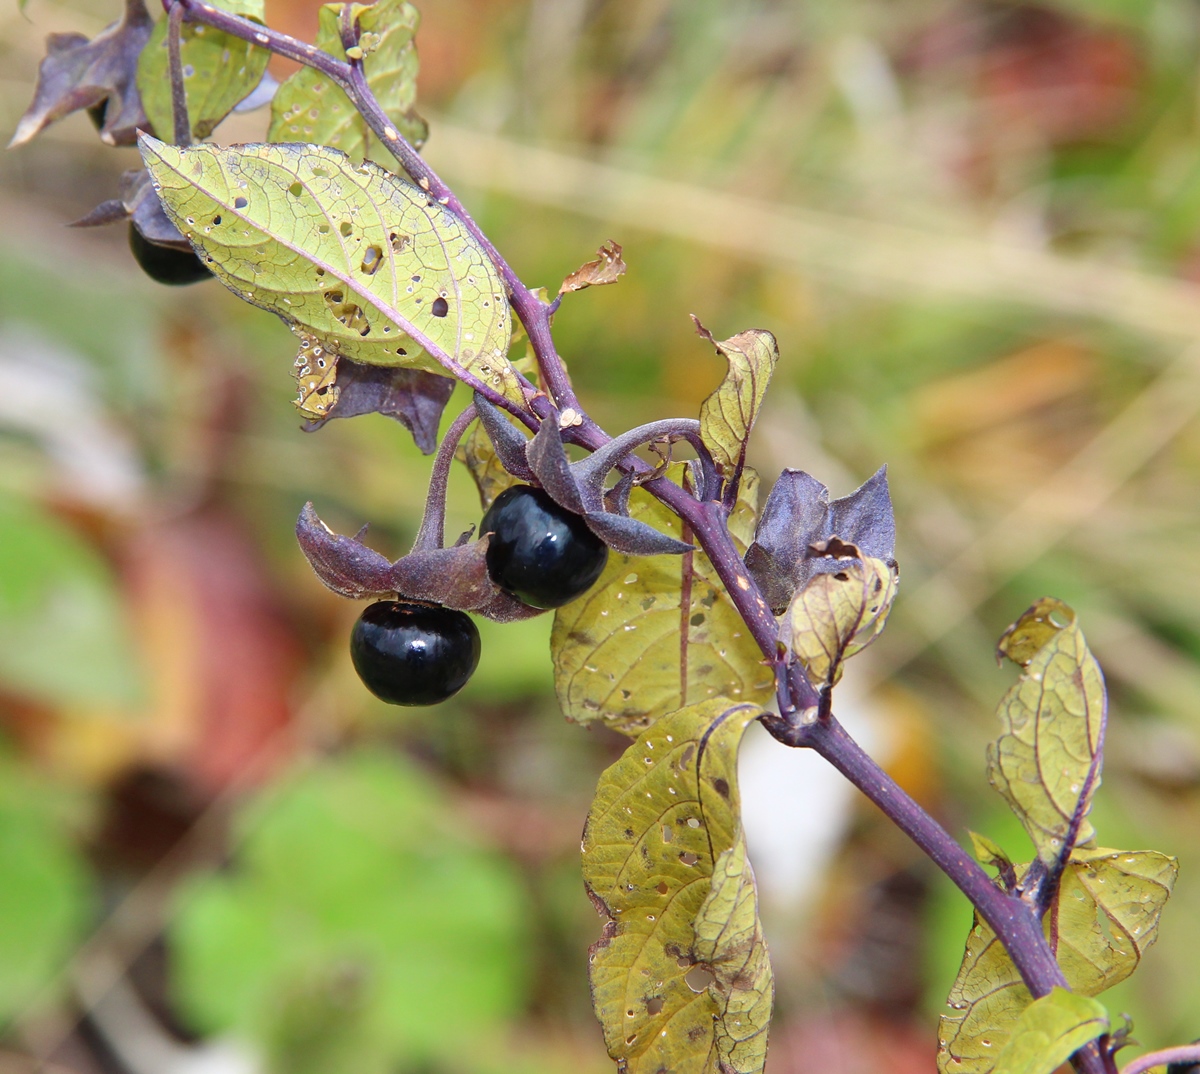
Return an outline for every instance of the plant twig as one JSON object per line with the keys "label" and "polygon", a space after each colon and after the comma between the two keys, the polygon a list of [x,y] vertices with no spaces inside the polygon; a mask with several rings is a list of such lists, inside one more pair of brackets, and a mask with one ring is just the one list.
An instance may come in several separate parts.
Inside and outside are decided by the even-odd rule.
{"label": "plant twig", "polygon": [[186,10],[180,2],[171,3],[168,12],[167,45],[169,73],[171,89],[174,135],[175,144],[184,147],[192,145],[193,139],[182,66],[180,34]]}
{"label": "plant twig", "polygon": [[444,544],[444,530],[446,499],[450,471],[457,447],[468,426],[478,417],[475,405],[471,402],[452,423],[441,440],[433,463],[422,522],[412,548],[412,552],[442,548]]}
{"label": "plant twig", "polygon": [[1193,1044],[1165,1049],[1138,1057],[1122,1068],[1120,1074],[1143,1074],[1155,1067],[1175,1064],[1200,1063],[1200,1043]]}

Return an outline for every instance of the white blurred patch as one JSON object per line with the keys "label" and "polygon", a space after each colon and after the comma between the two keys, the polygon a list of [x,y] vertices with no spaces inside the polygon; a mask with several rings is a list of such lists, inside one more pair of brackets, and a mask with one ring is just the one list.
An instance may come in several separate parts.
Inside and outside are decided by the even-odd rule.
{"label": "white blurred patch", "polygon": [[28,329],[10,326],[0,334],[0,432],[7,430],[32,438],[54,465],[59,487],[56,491],[77,502],[118,511],[130,510],[139,501],[143,483],[143,471],[132,440],[105,412],[94,374],[83,357]]}

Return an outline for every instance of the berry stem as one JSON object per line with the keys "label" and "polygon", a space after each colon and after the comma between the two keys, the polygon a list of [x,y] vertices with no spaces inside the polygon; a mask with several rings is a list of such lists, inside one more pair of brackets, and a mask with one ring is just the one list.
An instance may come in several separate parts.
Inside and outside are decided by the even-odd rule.
{"label": "berry stem", "polygon": [[184,147],[192,145],[192,133],[182,67],[181,46],[180,36],[185,13],[184,8],[178,4],[173,4],[168,10],[167,50],[171,90],[174,134],[175,144]]}

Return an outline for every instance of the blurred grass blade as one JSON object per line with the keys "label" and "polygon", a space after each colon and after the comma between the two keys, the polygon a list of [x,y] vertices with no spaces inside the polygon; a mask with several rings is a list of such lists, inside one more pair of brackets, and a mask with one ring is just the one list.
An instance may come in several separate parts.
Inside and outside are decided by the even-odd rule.
{"label": "blurred grass blade", "polygon": [[512,325],[503,286],[490,261],[459,219],[412,184],[368,162],[356,166],[339,150],[303,145],[248,145],[221,149],[207,145],[181,149],[147,137],[142,140],[142,153],[169,216],[192,242],[221,281],[242,298],[271,311],[351,360],[367,364],[414,366],[436,373],[471,374],[477,381],[523,404],[523,394],[506,356]]}
{"label": "blurred grass blade", "polygon": [[[611,554],[603,575],[584,596],[557,611],[551,641],[556,689],[563,714],[580,723],[601,722],[632,737],[693,699],[723,695],[738,701],[767,702],[773,693],[773,676],[706,556],[696,553],[639,557]],[[736,545],[743,551],[753,531],[758,477],[747,469],[729,525]],[[635,489],[630,498],[629,515],[675,537],[681,537],[681,520],[643,490]],[[676,464],[667,473],[678,481],[685,469]]]}
{"label": "blurred grass blade", "polygon": [[1043,598],[1026,611],[1002,636],[998,651],[1022,667],[1023,675],[1001,701],[998,712],[1005,730],[988,751],[989,779],[1023,823],[1044,863],[1056,862],[1074,846],[1088,844],[1095,836],[1087,815],[1100,778],[1107,701],[1102,672],[1087,646],[1072,609],[1054,598]]}
{"label": "blurred grass blade", "polygon": [[628,748],[622,758],[602,775],[583,836],[584,882],[607,924],[590,957],[593,1000],[610,1054],[627,1074],[730,1072],[748,1074],[762,1070],[773,992],[772,975],[758,917],[753,875],[746,860],[737,786],[737,754],[745,729],[763,710],[716,698],[666,716]]}
{"label": "blurred grass blade", "polygon": [[995,1074],[1051,1074],[1079,1048],[1107,1031],[1110,1025],[1107,1011],[1099,1002],[1056,987],[1051,993],[1035,1001],[1023,1012],[1007,1044],[997,1059]]}

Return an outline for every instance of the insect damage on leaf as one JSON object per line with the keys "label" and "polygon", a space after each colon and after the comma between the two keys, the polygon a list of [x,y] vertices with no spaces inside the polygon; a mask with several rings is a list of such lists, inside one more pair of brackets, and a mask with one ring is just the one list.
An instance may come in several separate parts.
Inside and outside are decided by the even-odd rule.
{"label": "insect damage on leaf", "polygon": [[774,984],[758,917],[753,875],[746,860],[737,784],[737,753],[745,729],[763,710],[717,698],[669,714],[641,736],[601,777],[583,836],[584,881],[606,924],[589,957],[593,1002],[611,1056],[625,1074],[709,1074],[750,1074],[763,1068]]}
{"label": "insect damage on leaf", "polygon": [[628,269],[622,258],[622,246],[614,241],[609,240],[598,250],[597,259],[586,263],[565,278],[559,290],[560,295],[585,289],[592,286],[601,286],[615,283]]}
{"label": "insect damage on leaf", "polygon": [[822,570],[811,577],[805,587],[795,595],[781,623],[780,640],[803,663],[811,682],[833,686],[840,679],[844,661],[870,644],[882,632],[897,591],[898,575],[896,567],[871,557],[864,557],[858,548],[835,538],[808,549],[810,557],[830,560],[837,570]]}
{"label": "insect damage on leaf", "polygon": [[698,334],[714,345],[718,353],[726,359],[729,369],[722,383],[702,404],[700,412],[700,435],[710,451],[719,472],[726,480],[735,479],[744,462],[747,443],[779,356],[776,340],[770,332],[758,329],[747,330],[724,341],[716,341],[707,329],[693,316]]}
{"label": "insect damage on leaf", "polygon": [[[699,552],[641,557],[611,554],[605,571],[587,594],[557,611],[551,641],[557,697],[565,716],[580,723],[601,722],[625,734],[636,735],[662,716],[694,701],[719,695],[764,704],[773,696],[774,676],[706,556]],[[650,523],[675,538],[682,536],[680,519],[642,489],[633,489],[628,505],[631,518]],[[757,479],[748,469],[728,525],[736,546],[743,548],[753,525]],[[681,463],[668,470],[668,476],[677,481],[685,470]]]}
{"label": "insect damage on leaf", "polygon": [[[388,167],[395,167],[394,158],[372,133],[369,126],[340,88],[318,70],[304,66],[284,81],[273,98],[267,140],[271,142],[300,142],[315,143],[340,149],[356,160],[370,158]],[[418,60],[413,37],[419,24],[418,10],[403,0],[379,0],[370,6],[356,5],[357,23],[362,32],[360,42],[371,47],[365,50],[362,65],[366,82],[395,129],[418,148],[429,133],[425,121],[414,111]],[[344,55],[339,20],[342,4],[325,4],[320,8],[316,47],[339,58]]]}
{"label": "insect damage on leaf", "polygon": [[126,0],[123,17],[107,27],[92,40],[78,33],[53,33],[47,38],[45,58],[41,62],[33,101],[20,120],[9,144],[12,148],[26,144],[51,123],[81,109],[103,109],[99,135],[104,142],[114,145],[133,145],[138,128],[145,129],[147,124],[136,82],[138,61],[154,27],[143,0]]}
{"label": "insect damage on leaf", "polygon": [[[184,22],[180,32],[182,73],[193,137],[204,139],[216,128],[232,109],[258,86],[266,69],[271,54],[256,45],[198,22]],[[168,20],[165,16],[157,24],[138,62],[137,83],[146,114],[155,131],[169,137],[175,133],[167,41]],[[264,0],[213,0],[213,6],[261,23],[264,19]]]}
{"label": "insect damage on leaf", "polygon": [[1079,629],[1074,612],[1061,602],[1047,597],[1031,607],[1002,637],[999,650],[1023,668],[1022,676],[1001,701],[998,712],[1005,730],[988,751],[988,777],[1024,825],[1044,862],[1051,863],[1063,858],[1073,846],[1089,843],[1094,834],[1087,816],[1100,776],[1107,701],[1102,674]]}
{"label": "insect damage on leaf", "polygon": [[1109,1017],[1104,1007],[1098,1001],[1055,987],[1049,994],[1035,1001],[1021,1014],[1006,1045],[997,1059],[995,1074],[1051,1074],[1081,1047],[1109,1030]]}
{"label": "insect damage on leaf", "polygon": [[809,550],[835,537],[858,548],[861,554],[894,566],[895,524],[884,466],[856,491],[831,503],[827,487],[803,471],[785,469],[768,496],[752,542],[745,556],[746,565],[776,616],[783,613],[793,597],[817,572],[837,572],[838,564],[825,557],[809,555]]}
{"label": "insect damage on leaf", "polygon": [[300,345],[293,369],[299,393],[294,403],[302,415],[316,422],[325,419],[338,401],[340,391],[336,384],[338,363],[338,355],[312,336],[299,332]]}
{"label": "insect damage on leaf", "polygon": [[368,161],[357,165],[336,149],[301,145],[192,146],[186,150],[144,137],[142,154],[167,212],[223,283],[240,297],[273,312],[347,359],[365,364],[422,368],[485,386],[523,404],[524,398],[507,356],[511,325],[509,306],[494,266],[460,220],[418,187]]}

